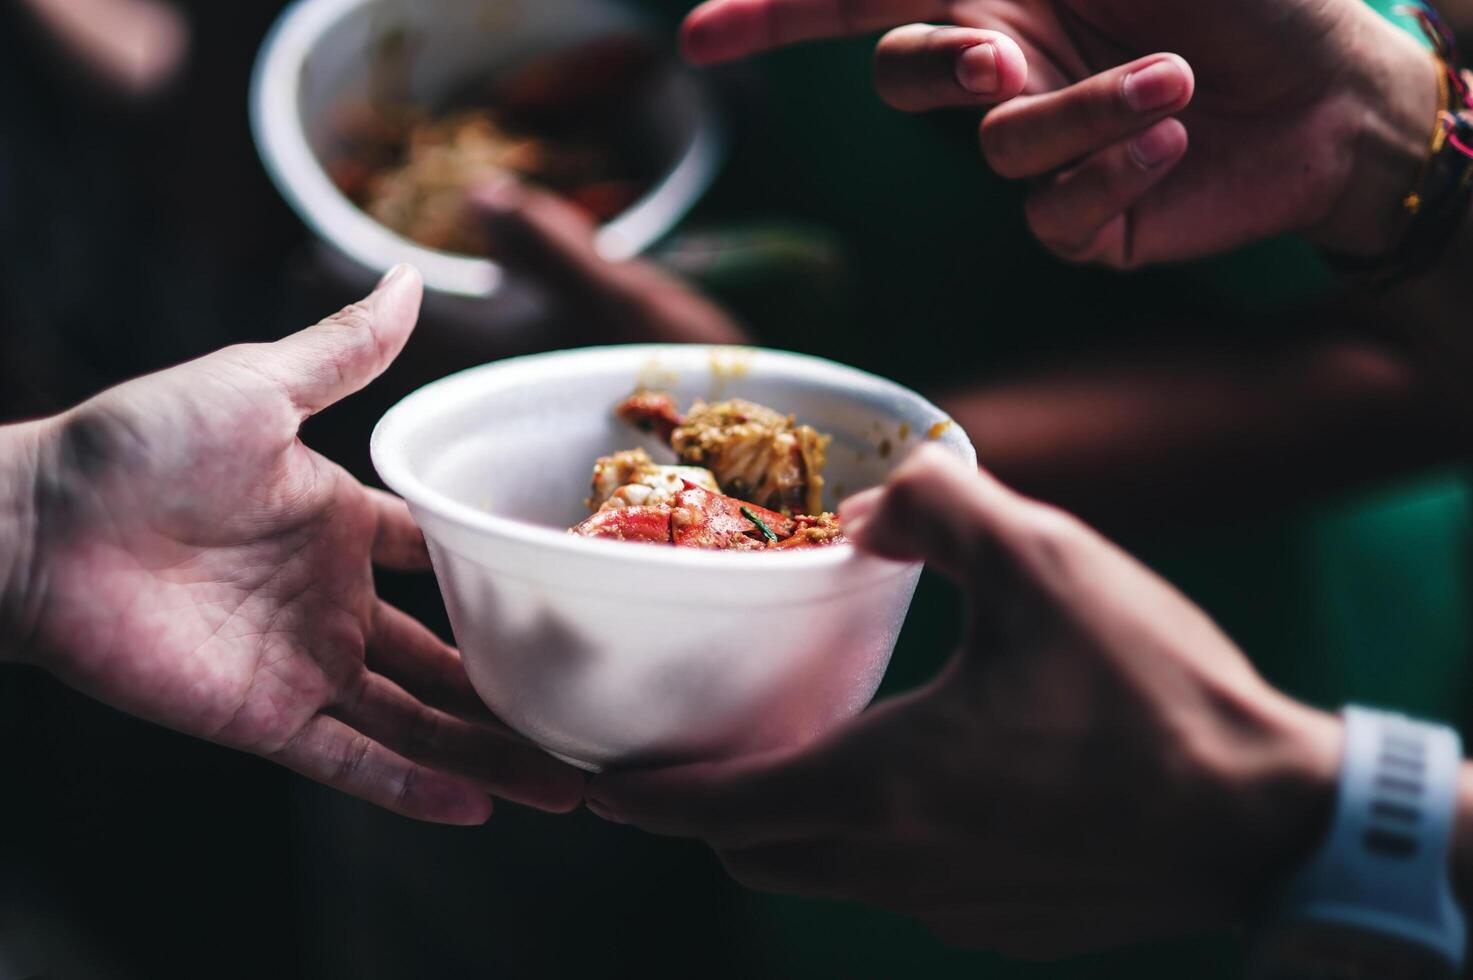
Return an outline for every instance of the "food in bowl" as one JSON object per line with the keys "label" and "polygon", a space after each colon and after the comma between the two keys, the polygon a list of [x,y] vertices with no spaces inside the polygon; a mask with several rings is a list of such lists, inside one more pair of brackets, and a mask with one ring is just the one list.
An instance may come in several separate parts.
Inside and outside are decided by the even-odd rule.
{"label": "food in bowl", "polygon": [[667,442],[677,455],[677,464],[657,464],[644,449],[625,450],[596,460],[588,506],[595,513],[569,530],[579,536],[724,551],[787,550],[835,545],[845,540],[836,515],[821,511],[825,453],[832,438],[770,408],[737,398],[711,404],[697,398],[689,413],[681,414],[673,397],[662,392],[639,392],[619,404],[616,415]]}
{"label": "food in bowl", "polygon": [[[906,454],[877,450],[884,439],[909,442],[948,420],[947,413],[899,385],[830,361],[772,350],[661,344],[565,351],[497,361],[435,382],[393,408],[375,430],[372,457],[386,485],[406,500],[427,541],[463,662],[475,688],[500,719],[546,749],[589,769],[664,765],[791,749],[821,737],[865,707],[880,684],[920,574],[919,564],[891,562],[853,547],[809,548],[779,556],[592,541],[567,534],[567,528],[587,515],[584,499],[591,461],[625,446],[641,446],[657,462],[680,462],[660,439],[636,436],[611,410],[639,386],[669,391],[680,407],[737,396],[792,412],[832,440],[823,473],[832,496],[883,484]],[[977,459],[961,425],[936,428],[938,442],[971,465]]]}
{"label": "food in bowl", "polygon": [[657,65],[654,49],[641,39],[615,36],[540,57],[520,69],[434,109],[415,105],[399,94],[406,86],[393,80],[404,74],[411,55],[401,44],[387,44],[379,53],[372,99],[342,105],[336,117],[335,150],[325,167],[341,192],[381,224],[422,245],[445,252],[490,256],[495,250],[484,229],[465,215],[465,193],[479,182],[509,174],[538,183],[565,196],[602,223],[621,213],[646,192],[656,178],[647,156],[622,133],[622,124]]}

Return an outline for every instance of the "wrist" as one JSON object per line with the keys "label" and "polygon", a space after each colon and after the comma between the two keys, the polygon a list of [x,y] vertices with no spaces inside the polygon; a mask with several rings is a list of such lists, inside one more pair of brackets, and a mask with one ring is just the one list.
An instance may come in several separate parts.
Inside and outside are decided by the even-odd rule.
{"label": "wrist", "polygon": [[41,554],[39,513],[37,505],[45,423],[35,422],[0,426],[0,662],[27,660],[32,646],[38,618]]}
{"label": "wrist", "polygon": [[1248,868],[1250,872],[1242,898],[1245,912],[1252,912],[1268,892],[1305,859],[1323,839],[1333,815],[1343,748],[1343,723],[1338,716],[1304,706],[1275,692],[1256,715],[1252,738],[1234,770],[1230,788],[1237,801],[1236,824],[1255,851]]}
{"label": "wrist", "polygon": [[1360,70],[1349,71],[1345,97],[1357,104],[1344,151],[1350,168],[1344,185],[1324,219],[1304,233],[1311,243],[1342,255],[1373,259],[1393,252],[1410,220],[1402,201],[1417,188],[1428,154],[1438,108],[1438,66],[1432,55],[1418,41],[1365,6],[1347,62]]}

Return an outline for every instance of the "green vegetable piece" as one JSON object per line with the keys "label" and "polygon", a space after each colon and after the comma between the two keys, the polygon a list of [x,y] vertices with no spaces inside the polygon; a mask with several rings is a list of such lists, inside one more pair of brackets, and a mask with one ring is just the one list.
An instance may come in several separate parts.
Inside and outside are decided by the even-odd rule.
{"label": "green vegetable piece", "polygon": [[741,506],[740,510],[744,517],[753,523],[770,542],[777,543],[779,540],[778,536],[747,506]]}

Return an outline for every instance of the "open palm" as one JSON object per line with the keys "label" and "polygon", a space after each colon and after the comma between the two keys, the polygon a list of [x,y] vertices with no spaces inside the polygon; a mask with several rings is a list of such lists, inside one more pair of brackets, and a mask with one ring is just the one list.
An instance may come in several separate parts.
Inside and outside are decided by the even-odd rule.
{"label": "open palm", "polygon": [[[1379,248],[1383,242],[1357,239],[1369,235],[1348,197],[1357,143],[1366,124],[1366,93],[1384,88],[1388,71],[1416,45],[1357,0],[1213,0],[1190,4],[1160,0],[711,0],[691,13],[685,29],[685,49],[696,62],[722,61],[793,42],[931,21],[965,30],[905,27],[884,38],[877,53],[877,80],[887,99],[907,109],[1000,103],[983,125],[983,147],[992,166],[1006,177],[1042,179],[1030,199],[1029,220],[1044,243],[1063,255],[1125,265],[1201,256],[1273,234],[1314,229],[1350,251]],[[1179,91],[1143,106],[1127,105],[1125,81],[1168,53],[1185,59]],[[957,79],[966,75],[964,51],[988,45],[994,84],[970,90]],[[1129,139],[1159,126],[1153,153],[1128,156]],[[1421,124],[1431,124],[1431,102]]]}
{"label": "open palm", "polygon": [[175,729],[272,759],[313,778],[415,818],[477,824],[490,815],[489,792],[553,809],[572,808],[581,798],[581,777],[503,730],[474,696],[456,653],[420,624],[376,598],[371,564],[401,569],[427,568],[428,554],[403,502],[359,483],[296,438],[303,419],[358,389],[386,368],[410,334],[420,302],[419,276],[406,268],[388,278],[369,299],[277,344],[237,347],[111,390],[54,421],[40,464],[40,570],[33,588],[33,658],[73,686],[116,707]]}

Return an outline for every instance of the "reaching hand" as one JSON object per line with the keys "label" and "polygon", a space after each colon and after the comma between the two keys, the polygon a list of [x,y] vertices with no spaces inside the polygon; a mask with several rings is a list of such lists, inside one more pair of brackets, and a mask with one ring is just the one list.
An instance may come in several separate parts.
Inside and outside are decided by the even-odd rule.
{"label": "reaching hand", "polygon": [[1000,103],[983,122],[980,139],[989,164],[1004,177],[1035,179],[1027,205],[1028,222],[1043,244],[1064,257],[1123,266],[1196,257],[1283,232],[1305,232],[1341,251],[1372,254],[1388,251],[1398,230],[1400,197],[1410,189],[1434,119],[1436,88],[1433,64],[1412,40],[1357,0],[950,0],[709,0],[690,14],[683,34],[687,55],[700,64],[723,61],[799,41],[891,28],[926,19],[955,26],[904,25],[879,42],[875,77],[883,97],[907,110]]}
{"label": "reaching hand", "polygon": [[596,343],[661,342],[721,344],[746,343],[750,338],[726,313],[679,278],[642,258],[618,262],[603,258],[595,244],[598,230],[590,218],[574,205],[546,191],[507,178],[478,187],[470,196],[470,205],[486,223],[496,258],[514,274],[528,276],[540,283],[561,306],[562,315],[576,322],[572,335]]}
{"label": "reaching hand", "polygon": [[413,329],[422,293],[418,273],[400,266],[367,299],[280,343],[235,347],[109,391],[44,425],[36,479],[37,558],[26,596],[29,642],[22,655],[100,701],[171,728],[269,758],[316,780],[411,817],[448,823],[479,824],[491,814],[488,792],[553,810],[570,809],[581,799],[582,777],[502,729],[475,697],[456,653],[422,625],[376,598],[371,564],[398,569],[427,568],[425,544],[401,500],[360,485],[342,468],[306,448],[296,436],[303,420],[366,385],[393,361]]}
{"label": "reaching hand", "polygon": [[921,691],[880,705],[843,730],[810,747],[732,761],[599,776],[589,786],[589,806],[597,812],[662,833],[703,838],[715,845],[732,874],[753,887],[877,904],[919,917],[952,942],[1047,958],[1232,921],[1262,886],[1309,844],[1328,815],[1338,760],[1338,722],[1273,692],[1205,615],[1162,581],[1070,517],[1017,495],[938,450],[922,452],[902,466],[886,487],[851,500],[841,513],[851,536],[865,550],[893,559],[923,560],[961,583],[971,602],[965,645],[941,677]]}

